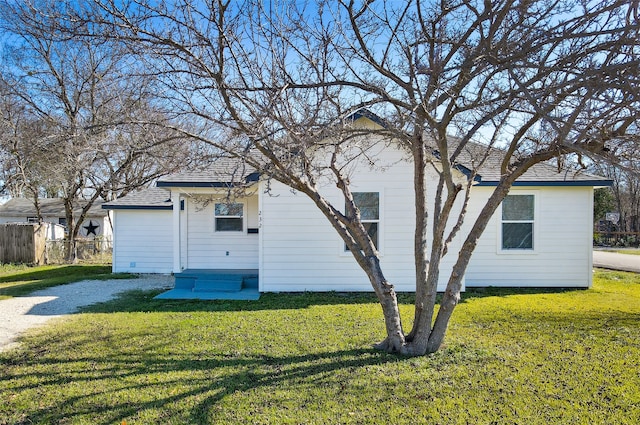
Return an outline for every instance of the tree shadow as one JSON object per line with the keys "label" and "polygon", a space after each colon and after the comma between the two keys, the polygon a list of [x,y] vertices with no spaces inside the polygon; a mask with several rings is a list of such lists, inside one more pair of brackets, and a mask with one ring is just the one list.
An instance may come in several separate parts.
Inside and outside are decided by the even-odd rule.
{"label": "tree shadow", "polygon": [[136,278],[136,275],[124,273],[112,274],[110,266],[94,265],[66,265],[50,269],[19,272],[0,277],[0,295],[4,295],[14,297],[25,296],[35,291],[55,286],[72,283],[84,280],[96,280]]}
{"label": "tree shadow", "polygon": [[[119,297],[113,300],[81,308],[80,312],[102,313],[125,312],[186,312],[197,311],[201,312],[228,311],[251,311],[305,309],[313,306],[334,305],[379,304],[378,300],[374,293],[352,292],[311,292],[289,293],[263,293],[259,300],[246,301],[242,300],[179,300],[153,299],[163,290],[145,291],[135,290],[122,293]],[[461,294],[460,304],[475,298],[496,297],[505,297],[515,295],[528,295],[562,293],[583,291],[582,289],[570,288],[508,288],[489,287],[485,288],[471,288]],[[398,293],[398,303],[402,305],[415,305],[415,293]],[[436,302],[440,302],[442,294],[438,294]]]}
{"label": "tree shadow", "polygon": [[[234,400],[224,402],[229,397],[246,399],[261,394],[260,390],[295,387],[303,391],[307,387],[336,389],[345,377],[364,368],[400,363],[413,367],[414,360],[369,349],[357,348],[298,354],[273,355],[267,352],[238,353],[228,346],[222,351],[205,347],[185,353],[179,345],[167,348],[165,340],[149,338],[149,330],[110,334],[106,347],[116,347],[103,352],[95,349],[88,353],[73,351],[71,356],[66,354],[74,346],[90,346],[101,336],[76,329],[53,333],[47,338],[1,360],[0,365],[7,366],[8,373],[0,374],[1,387],[11,388],[5,395],[10,399],[22,392],[36,393],[44,397],[50,392],[57,393],[54,406],[43,403],[28,403],[19,423],[61,423],[87,421],[98,424],[115,424],[146,411],[151,415],[163,416],[171,423],[178,417],[185,423],[211,423],[217,410],[236,404]],[[573,311],[565,313],[538,312],[527,317],[528,327],[560,330],[569,329],[575,333],[595,329],[606,334],[606,338],[627,339],[622,343],[634,345],[636,332],[624,333],[625,329],[637,329],[640,314],[608,311],[594,312]],[[468,362],[470,367],[482,367],[483,358],[455,352],[449,362]],[[273,399],[256,399],[255,403],[278,403]],[[130,340],[145,342],[139,346],[131,346]],[[468,353],[477,353],[472,346]]]}
{"label": "tree shadow", "polygon": [[[259,300],[181,300],[153,299],[157,294],[165,292],[161,290],[147,291],[135,290],[121,293],[118,298],[105,302],[84,307],[79,311],[95,313],[132,312],[194,312],[247,311],[280,310],[305,309],[313,306],[355,304],[377,304],[378,300],[373,293],[351,293],[329,292],[316,293],[312,292],[290,293],[263,293]],[[399,298],[403,304],[411,301],[414,295],[402,294]]]}
{"label": "tree shadow", "polygon": [[517,295],[529,295],[552,294],[557,294],[577,292],[583,292],[589,288],[579,288],[535,287],[528,287],[524,288],[516,287],[490,287],[481,287],[467,288],[465,292],[462,293],[460,303],[464,303],[465,301],[478,298],[497,297],[505,297]]}
{"label": "tree shadow", "polygon": [[[279,387],[306,382],[321,386],[337,371],[384,364],[401,360],[397,357],[369,349],[351,349],[312,354],[282,356],[260,355],[239,355],[215,353],[204,359],[200,356],[156,356],[145,353],[135,354],[124,352],[114,357],[88,357],[70,360],[63,357],[39,359],[35,356],[29,356],[29,360],[20,362],[28,372],[18,375],[12,375],[11,379],[29,383],[22,386],[12,386],[12,391],[16,392],[62,386],[78,387],[87,385],[88,390],[78,395],[65,396],[54,407],[39,407],[23,411],[22,423],[60,423],[64,421],[74,422],[74,418],[101,417],[93,423],[106,424],[120,423],[123,419],[135,416],[138,412],[146,410],[175,410],[175,404],[183,402],[191,407],[183,423],[207,423],[210,419],[210,410],[230,395],[238,393],[247,393],[263,387]],[[121,392],[131,391],[155,395],[150,399],[125,397],[106,406],[98,404],[92,399],[102,397],[110,391]],[[117,376],[117,389],[111,383],[98,392],[90,383],[111,381]],[[78,370],[88,364],[92,365],[92,372]],[[34,370],[42,370],[42,366],[46,367],[46,374]],[[29,362],[39,367],[29,368]],[[68,371],[69,366],[79,369]],[[70,364],[59,367],[64,361]]]}
{"label": "tree shadow", "polygon": [[52,269],[30,271],[28,270],[15,272],[5,276],[0,276],[0,283],[20,282],[41,280],[59,277],[66,277],[77,274],[88,275],[108,274],[111,273],[111,266],[95,265],[65,265],[63,266]]}

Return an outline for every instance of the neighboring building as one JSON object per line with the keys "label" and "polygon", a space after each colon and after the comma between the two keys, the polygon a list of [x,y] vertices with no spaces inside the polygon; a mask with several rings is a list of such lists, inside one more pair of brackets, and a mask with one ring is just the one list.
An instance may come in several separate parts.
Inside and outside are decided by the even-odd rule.
{"label": "neighboring building", "polygon": [[[246,187],[243,195],[230,201],[226,198],[230,179],[230,163],[220,163],[206,171],[181,173],[159,180],[157,186],[105,204],[102,208],[114,210],[113,272],[180,273],[185,270],[256,270],[259,277],[260,292],[297,291],[370,291],[371,287],[366,277],[327,220],[307,197],[277,182],[264,180],[248,169],[242,174]],[[559,171],[556,167],[540,163],[519,179],[488,225],[476,248],[464,279],[466,286],[590,287],[592,272],[592,219],[593,187],[609,185],[606,179],[581,173]],[[367,163],[354,164],[351,186],[357,200],[367,211],[367,224],[377,240],[383,271],[399,292],[416,290],[413,250],[414,217],[413,168],[406,152],[381,142],[375,149],[379,167],[373,168]],[[499,179],[499,158],[490,158],[480,171],[471,193],[465,226],[460,233],[463,237]],[[439,289],[443,290],[461,244],[460,235],[450,244],[449,253],[442,261]],[[338,190],[327,187],[323,194],[339,206],[342,198]],[[462,165],[456,173],[460,182],[467,181],[466,169]],[[433,194],[436,188],[428,187],[428,193]]]}
{"label": "neighboring building", "polygon": [[[90,239],[99,237],[110,240],[113,233],[111,220],[108,211],[102,208],[103,201],[96,201],[89,210],[85,219],[81,224],[78,237]],[[38,215],[32,199],[20,198],[13,198],[0,207],[0,224],[11,223],[38,223]],[[58,198],[43,198],[38,200],[43,221],[66,227],[66,218],[63,200]],[[64,238],[64,232],[56,231],[49,236],[50,239],[60,239]],[[76,217],[80,215],[82,207],[78,206],[74,213]]]}

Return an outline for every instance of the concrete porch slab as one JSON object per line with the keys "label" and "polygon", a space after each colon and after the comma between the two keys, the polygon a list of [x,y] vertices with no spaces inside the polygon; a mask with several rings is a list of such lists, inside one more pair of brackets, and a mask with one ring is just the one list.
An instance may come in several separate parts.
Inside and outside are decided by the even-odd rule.
{"label": "concrete porch slab", "polygon": [[181,299],[188,300],[186,299],[199,300],[241,300],[252,301],[260,299],[260,294],[258,290],[253,288],[245,288],[236,292],[197,292],[187,289],[173,289],[158,295],[153,299]]}

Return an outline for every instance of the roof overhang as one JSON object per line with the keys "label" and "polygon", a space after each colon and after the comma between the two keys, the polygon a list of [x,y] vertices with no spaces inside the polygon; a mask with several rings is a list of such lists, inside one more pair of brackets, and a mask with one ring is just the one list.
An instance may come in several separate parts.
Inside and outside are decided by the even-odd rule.
{"label": "roof overhang", "polygon": [[159,205],[155,206],[149,205],[106,205],[106,204],[101,207],[107,210],[171,210],[173,209],[172,205]]}
{"label": "roof overhang", "polygon": [[[516,181],[511,185],[515,187],[517,186],[521,187],[523,186],[554,187],[610,187],[614,183],[610,180],[577,180],[575,181]],[[475,186],[496,186],[500,183],[497,181],[479,181]]]}
{"label": "roof overhang", "polygon": [[158,181],[156,184],[157,187],[168,188],[174,187],[179,188],[227,188],[242,187],[259,181],[260,176],[260,172],[253,172],[245,177],[245,183],[237,182],[204,181]]}
{"label": "roof overhang", "polygon": [[169,188],[174,187],[179,188],[221,188],[240,187],[244,185],[238,183],[220,182],[189,182],[172,181],[168,182],[157,182],[156,187]]}

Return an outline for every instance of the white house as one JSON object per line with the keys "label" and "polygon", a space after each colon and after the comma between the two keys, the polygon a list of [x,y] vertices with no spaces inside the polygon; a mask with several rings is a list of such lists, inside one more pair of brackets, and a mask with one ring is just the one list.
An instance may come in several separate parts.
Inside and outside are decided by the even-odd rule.
{"label": "white house", "polygon": [[[107,210],[102,208],[103,201],[96,201],[93,206],[89,209],[86,217],[81,224],[79,232],[79,237],[90,239],[101,237],[110,241],[113,233],[111,218]],[[37,213],[32,199],[20,198],[12,198],[0,207],[0,224],[11,223],[38,223]],[[59,198],[43,198],[38,200],[43,221],[46,223],[51,223],[60,226],[50,226],[50,229],[56,229],[48,237],[48,239],[64,239],[64,226],[66,226],[66,218],[63,200]],[[81,212],[81,206],[79,204],[74,211],[77,217]]]}
{"label": "white house", "polygon": [[[221,163],[206,171],[181,173],[159,180],[155,187],[103,205],[114,212],[113,272],[176,273],[176,290],[187,290],[179,298],[198,291],[197,271],[212,270],[241,273],[257,279],[259,292],[298,291],[371,291],[370,283],[327,220],[306,196],[274,181],[269,182],[247,169],[243,175],[246,185],[243,196],[228,201],[228,163]],[[587,287],[591,285],[592,255],[592,212],[593,188],[609,184],[606,179],[581,173],[558,172],[556,167],[539,163],[518,180],[500,209],[495,214],[478,244],[464,279],[466,287],[481,286]],[[352,189],[359,202],[366,202],[368,226],[375,229],[384,274],[398,291],[413,291],[415,287],[413,249],[414,214],[413,170],[408,153],[382,142],[375,153],[379,161],[375,169],[362,163],[356,165],[351,179]],[[468,227],[499,180],[497,160],[486,163],[472,188],[466,223]],[[461,243],[459,237],[452,242],[450,253],[443,259],[440,285],[443,289]],[[322,194],[339,206],[342,198],[337,189],[327,186]],[[458,179],[466,181],[465,169],[461,166]],[[180,276],[186,276],[188,282],[181,284]]]}

